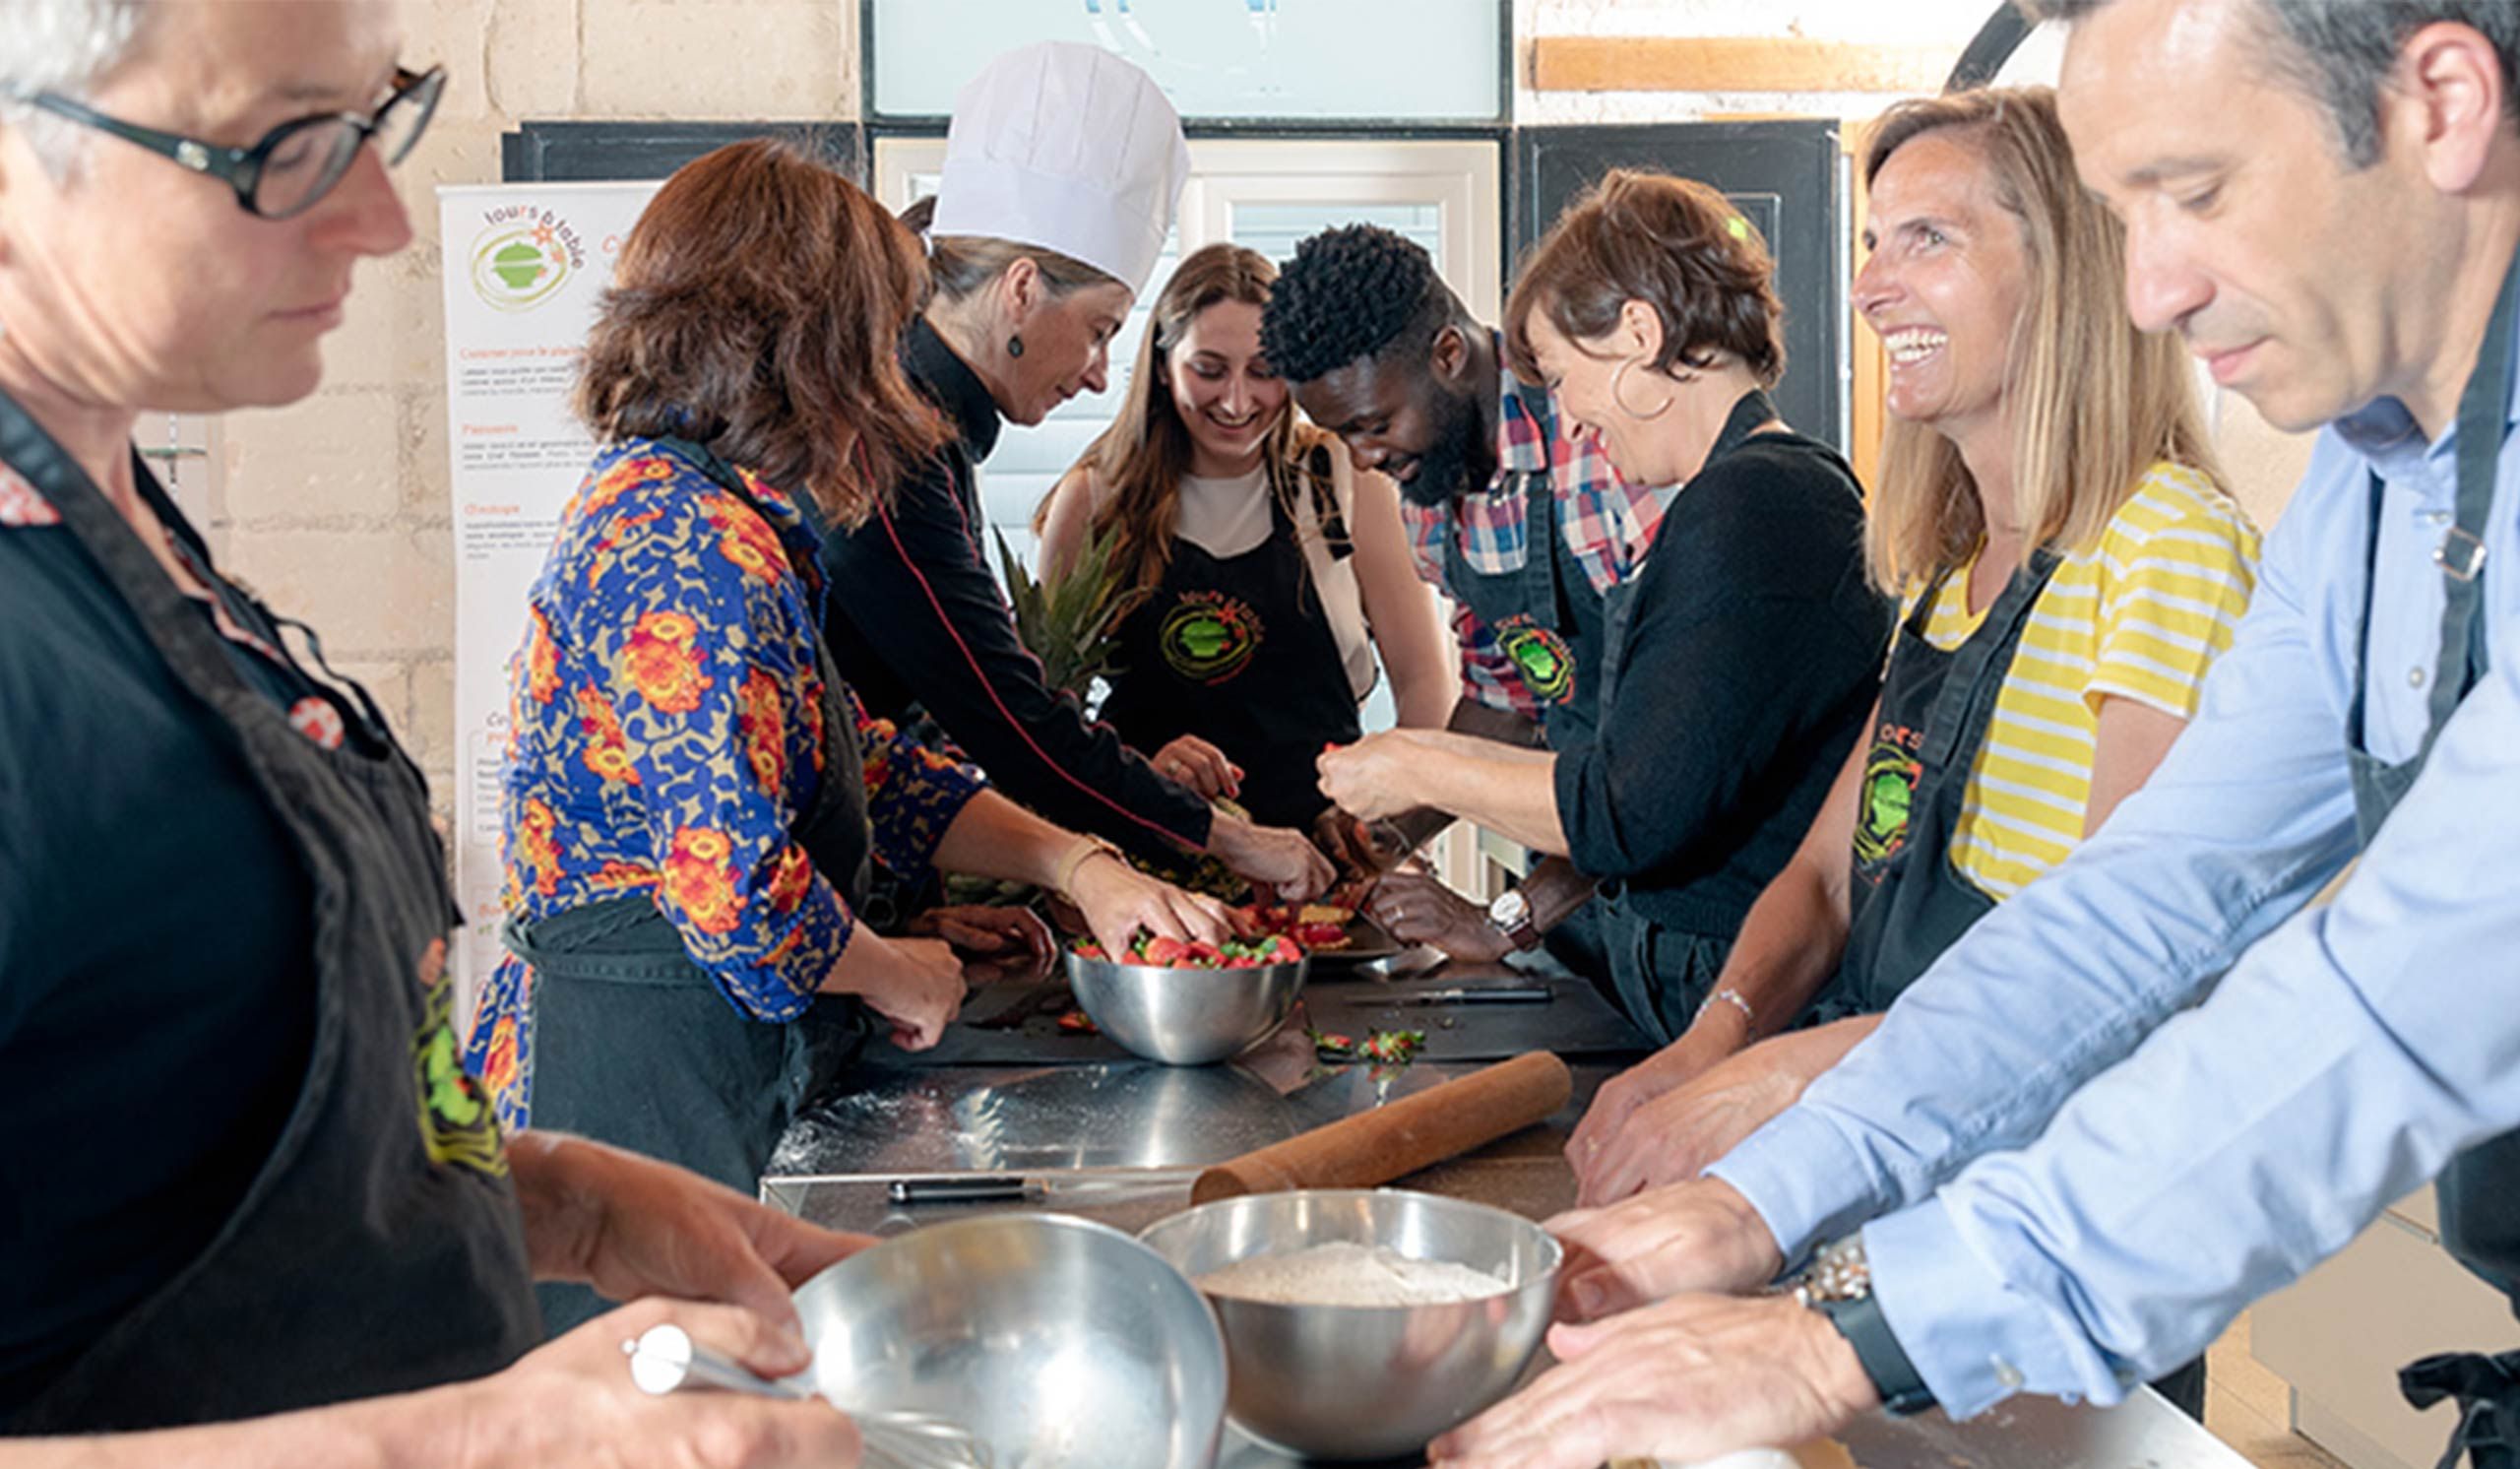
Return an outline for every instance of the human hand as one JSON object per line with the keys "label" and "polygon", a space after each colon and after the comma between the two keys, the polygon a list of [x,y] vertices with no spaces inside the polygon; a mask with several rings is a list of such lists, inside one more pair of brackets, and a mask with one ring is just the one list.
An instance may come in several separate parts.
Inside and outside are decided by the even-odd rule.
{"label": "human hand", "polygon": [[[1619,1177],[1628,1177],[1627,1160],[1650,1148],[1660,1137],[1637,1126],[1636,1115],[1670,1092],[1690,1082],[1729,1056],[1735,1031],[1721,1035],[1702,1019],[1676,1041],[1604,1083],[1568,1141],[1565,1154],[1579,1181],[1578,1204],[1588,1206],[1613,1202],[1637,1190],[1633,1182],[1614,1192],[1606,1191],[1606,1158],[1622,1159]],[[1677,1177],[1656,1182],[1678,1182]]]}
{"label": "human hand", "polygon": [[965,962],[968,977],[975,967],[1016,972],[1046,965],[1056,957],[1056,941],[1043,921],[1029,908],[997,905],[967,905],[932,908],[914,916],[907,926],[911,935],[943,937]]}
{"label": "human hand", "polygon": [[1158,774],[1192,790],[1208,800],[1237,798],[1243,773],[1218,746],[1194,735],[1182,734],[1165,744],[1150,759]]}
{"label": "human hand", "polygon": [[854,1469],[863,1462],[860,1436],[850,1421],[822,1398],[792,1399],[727,1391],[680,1391],[654,1396],[634,1385],[622,1344],[668,1320],[686,1331],[696,1345],[724,1355],[763,1377],[787,1377],[811,1366],[811,1353],[795,1330],[739,1308],[652,1298],[602,1315],[530,1353],[499,1373],[445,1390],[459,1409],[457,1469],[680,1469],[703,1462],[719,1469]]}
{"label": "human hand", "polygon": [[1312,824],[1312,841],[1342,871],[1367,873],[1378,870],[1382,861],[1373,836],[1364,823],[1333,805],[1319,814]]}
{"label": "human hand", "polygon": [[1610,1203],[1644,1188],[1692,1179],[1780,1113],[1796,1102],[1810,1079],[1790,1063],[1791,1052],[1777,1050],[1772,1042],[1732,1054],[1637,1108],[1579,1170],[1582,1203]]}
{"label": "human hand", "polygon": [[1403,943],[1429,944],[1454,959],[1473,961],[1498,961],[1514,951],[1514,946],[1483,910],[1427,873],[1396,872],[1382,876],[1368,895],[1363,910],[1381,927]]}
{"label": "human hand", "polygon": [[893,1044],[908,1052],[932,1049],[958,1013],[969,987],[962,962],[942,939],[912,937],[886,939],[862,925],[851,935],[839,960],[821,987],[824,991],[855,994],[891,1024]]}
{"label": "human hand", "polygon": [[1608,1207],[1574,1210],[1546,1222],[1566,1249],[1557,1305],[1560,1317],[1588,1321],[1682,1292],[1736,1292],[1760,1288],[1783,1268],[1783,1255],[1763,1219],[1729,1182],[1706,1177],[1651,1190]]}
{"label": "human hand", "polygon": [[1593,1325],[1552,1327],[1547,1344],[1560,1363],[1526,1389],[1436,1440],[1428,1449],[1433,1469],[1594,1469],[1606,1461],[1634,1458],[1692,1464],[1744,1448],[1797,1443],[1830,1435],[1879,1401],[1851,1346],[1824,1315],[1786,1296],[1686,1295]]}
{"label": "human hand", "polygon": [[1211,827],[1210,848],[1226,865],[1279,902],[1306,902],[1326,890],[1337,877],[1330,861],[1303,835],[1287,828],[1265,828],[1220,812]]}
{"label": "human hand", "polygon": [[512,1138],[509,1150],[535,1271],[539,1278],[585,1282],[610,1301],[630,1301],[651,1296],[733,1304],[781,1330],[798,1329],[789,1292],[819,1271],[873,1243],[868,1237],[822,1229],[673,1165],[586,1139],[529,1129]]}
{"label": "human hand", "polygon": [[1193,894],[1144,874],[1114,855],[1102,850],[1079,863],[1069,881],[1071,895],[1088,928],[1107,955],[1124,956],[1140,927],[1155,935],[1190,941],[1222,942],[1230,932],[1224,905],[1211,898]]}
{"label": "human hand", "polygon": [[1390,731],[1368,735],[1349,744],[1325,748],[1315,759],[1321,792],[1337,805],[1367,822],[1390,817],[1424,804],[1413,788],[1410,761],[1412,746],[1408,731]]}

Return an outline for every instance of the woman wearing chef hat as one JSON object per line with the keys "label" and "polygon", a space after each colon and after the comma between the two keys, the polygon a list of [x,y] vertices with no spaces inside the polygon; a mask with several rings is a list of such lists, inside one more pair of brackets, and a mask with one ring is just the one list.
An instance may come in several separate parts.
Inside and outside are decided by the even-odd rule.
{"label": "woman wearing chef hat", "polygon": [[821,556],[833,590],[827,636],[839,670],[878,718],[899,718],[916,704],[1009,796],[1055,821],[1156,858],[1200,849],[1281,897],[1309,897],[1328,883],[1331,867],[1303,836],[1219,811],[1044,683],[1039,663],[1022,645],[990,566],[976,466],[993,450],[1003,421],[1034,425],[1069,397],[1107,386],[1108,347],[1160,258],[1189,162],[1177,116],[1151,78],[1094,46],[1045,41],[997,57],[958,95],[939,194],[904,217],[927,235],[934,295],[901,347],[908,373],[956,432],[946,448],[895,481],[864,527],[827,540]]}

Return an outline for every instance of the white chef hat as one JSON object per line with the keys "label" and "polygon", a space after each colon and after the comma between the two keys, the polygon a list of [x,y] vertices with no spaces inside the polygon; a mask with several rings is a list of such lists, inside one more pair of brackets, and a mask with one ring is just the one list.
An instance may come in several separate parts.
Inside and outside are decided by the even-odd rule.
{"label": "white chef hat", "polygon": [[1132,64],[1098,46],[1046,40],[1000,54],[956,95],[931,234],[992,237],[1051,250],[1103,271],[1142,293],[1163,248],[1190,163],[1177,113],[1151,78]]}

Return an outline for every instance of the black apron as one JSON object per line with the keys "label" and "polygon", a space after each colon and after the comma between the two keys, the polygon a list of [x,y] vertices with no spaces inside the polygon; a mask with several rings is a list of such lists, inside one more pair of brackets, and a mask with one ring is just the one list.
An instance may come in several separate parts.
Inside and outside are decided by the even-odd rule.
{"label": "black apron", "polygon": [[1953,843],[1971,776],[2008,671],[2034,607],[2061,560],[2054,548],[2043,545],[2012,576],[1978,627],[1956,650],[1938,649],[1923,635],[1945,578],[1928,585],[1904,625],[1887,669],[1859,787],[1852,864],[1850,931],[1840,968],[1820,1012],[1825,1019],[1881,1012],[1996,903],[1956,868]]}
{"label": "black apron", "polygon": [[[1686,1031],[1728,958],[1742,916],[1727,912],[1683,913],[1618,880],[1605,880],[1592,904],[1612,1000],[1659,1046],[1669,1045]],[[1637,580],[1633,575],[1600,595],[1598,702],[1586,717],[1591,721],[1615,708]],[[1700,474],[1752,437],[1754,430],[1778,416],[1766,392],[1754,388],[1735,403],[1700,470]]]}
{"label": "black apron", "polygon": [[[1597,726],[1605,601],[1563,541],[1553,474],[1545,469],[1508,472],[1506,488],[1520,490],[1524,507],[1526,555],[1522,567],[1493,574],[1471,567],[1456,531],[1446,537],[1443,567],[1446,594],[1469,608],[1493,638],[1540,705],[1543,734],[1550,745],[1590,738]],[[1544,949],[1563,967],[1609,993],[1610,965],[1603,943],[1601,904],[1589,900],[1544,934]],[[1536,422],[1554,422],[1555,411],[1544,391],[1518,384],[1513,388]]]}
{"label": "black apron", "polygon": [[[488,1096],[458,1064],[445,942],[457,918],[422,778],[354,684],[384,753],[319,747],[238,672],[221,636],[68,455],[17,405],[0,394],[0,457],[44,496],[186,688],[214,713],[292,840],[314,891],[314,1041],[303,1086],[272,1152],[209,1246],[178,1275],[118,1320],[5,1427],[10,1434],[109,1432],[242,1418],[472,1378],[503,1368],[538,1341],[521,1218]],[[138,489],[171,534],[206,567],[208,548],[135,457]],[[134,1024],[183,1024],[183,1016],[141,1012]]]}
{"label": "black apron", "polygon": [[[570,1132],[669,1161],[753,1196],[779,1138],[802,1104],[857,1055],[872,1028],[859,1000],[822,995],[798,1022],[773,1025],[739,1010],[690,957],[673,923],[643,892],[581,906],[530,923],[511,917],[501,934],[508,949],[533,968],[529,990],[535,1037],[532,1118],[536,1127]],[[855,724],[844,685],[820,637],[814,639],[824,686],[822,770],[816,796],[789,833],[861,921],[871,874],[871,841]],[[544,1317],[555,1334],[604,1309],[592,1290],[574,1284],[540,1288]],[[711,451],[679,439],[660,439],[657,444],[762,513],[740,478]]]}
{"label": "black apron", "polygon": [[[2514,314],[2520,310],[2520,257],[2507,273],[2475,367],[2463,391],[2457,413],[2457,490],[2454,522],[2435,556],[2446,578],[2437,667],[2428,688],[2428,728],[2415,756],[2392,765],[2367,750],[2365,725],[2370,603],[2374,594],[2383,494],[2378,475],[2370,476],[2366,580],[2347,732],[2359,845],[2365,848],[2420,775],[2443,727],[2488,668],[2484,602],[2484,532],[2492,503],[2511,389]],[[2435,1183],[2443,1246],[2464,1266],[2505,1294],[2520,1313],[2520,1131],[2480,1142],[2452,1159]],[[2446,1469],[2470,1451],[2477,1469],[2520,1469],[2520,1351],[2498,1354],[2449,1353],[2421,1360],[2400,1372],[2402,1392],[2419,1409],[2449,1397],[2461,1403],[2461,1421],[2440,1463]]]}
{"label": "black apron", "polygon": [[[1324,744],[1354,742],[1362,731],[1346,665],[1294,526],[1280,495],[1270,489],[1271,533],[1261,544],[1234,556],[1219,557],[1176,536],[1163,578],[1125,616],[1116,634],[1121,669],[1101,713],[1135,748],[1152,752],[1181,734],[1195,735],[1223,749],[1244,772],[1236,800],[1258,825],[1305,830],[1330,803],[1319,790],[1316,759]],[[1354,554],[1343,520],[1323,489],[1330,470],[1327,451],[1317,451],[1310,476],[1317,519],[1335,560]]]}

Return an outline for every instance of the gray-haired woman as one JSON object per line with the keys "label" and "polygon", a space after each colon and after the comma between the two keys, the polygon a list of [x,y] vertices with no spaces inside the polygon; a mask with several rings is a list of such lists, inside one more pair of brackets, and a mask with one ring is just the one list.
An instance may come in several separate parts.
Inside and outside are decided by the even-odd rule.
{"label": "gray-haired woman", "polygon": [[[229,580],[130,448],[138,414],[289,404],[317,386],[322,337],[342,321],[355,263],[404,248],[411,228],[386,172],[425,127],[444,78],[399,65],[400,26],[387,0],[164,5],[119,0],[12,0],[0,37],[0,1111],[12,1123],[0,1160],[8,1263],[0,1272],[0,1464],[680,1463],[709,1450],[750,1463],[855,1463],[855,1432],[830,1409],[728,1394],[646,1398],[622,1369],[620,1341],[665,1320],[770,1373],[803,1366],[785,1286],[853,1246],[663,1165],[573,1140],[499,1133],[478,1087],[456,1066],[445,938],[454,917],[421,780],[360,689],[290,655],[277,615]],[[538,1351],[532,1277],[593,1280],[609,1295],[701,1298],[643,1302]]]}

